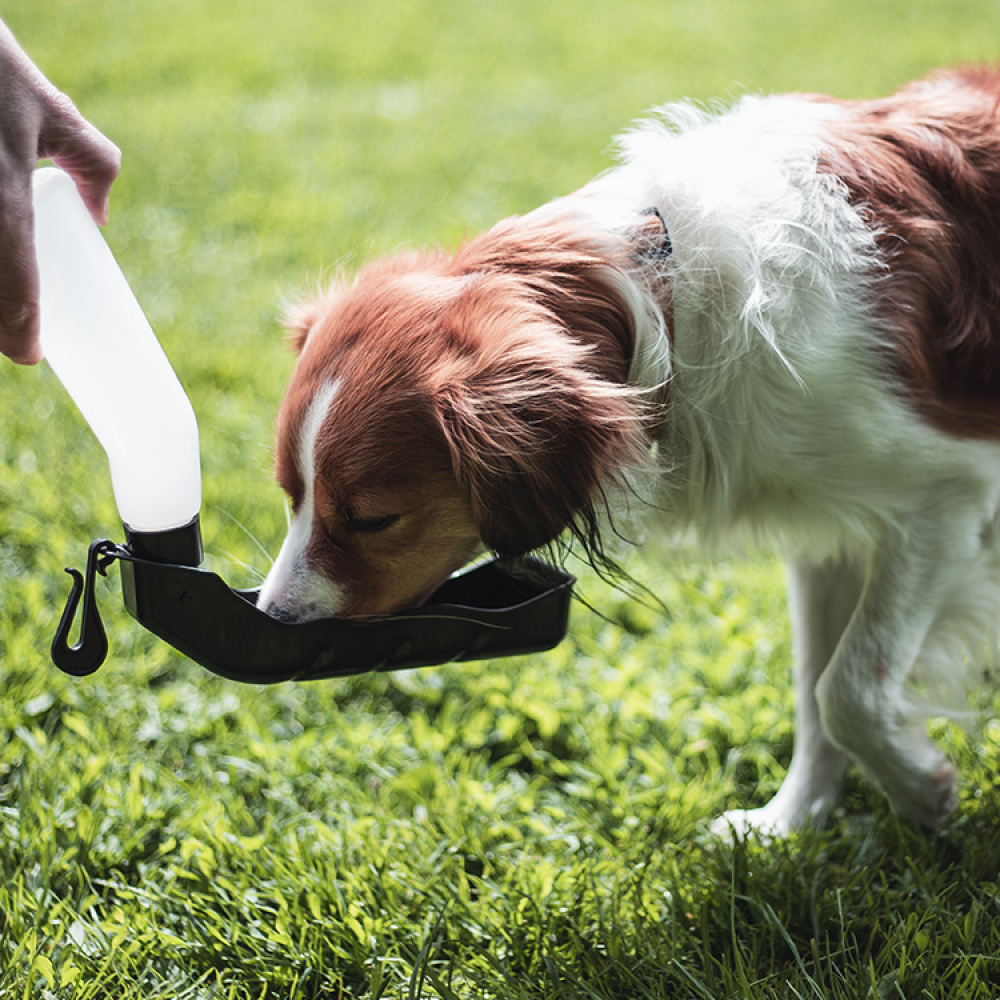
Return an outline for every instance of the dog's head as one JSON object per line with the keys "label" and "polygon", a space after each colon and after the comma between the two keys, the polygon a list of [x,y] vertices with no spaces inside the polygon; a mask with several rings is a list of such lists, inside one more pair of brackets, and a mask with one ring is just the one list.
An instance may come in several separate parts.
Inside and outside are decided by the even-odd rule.
{"label": "dog's head", "polygon": [[277,420],[277,478],[291,500],[292,520],[288,536],[261,591],[259,605],[277,616],[298,620],[334,614],[352,617],[376,616],[417,605],[482,547],[515,558],[553,541],[566,527],[592,540],[603,486],[638,456],[644,432],[642,408],[624,382],[634,337],[632,313],[616,265],[589,243],[550,224],[529,225],[523,220],[502,224],[453,255],[407,255],[366,266],[350,285],[339,285],[296,309],[289,322],[299,357]]}

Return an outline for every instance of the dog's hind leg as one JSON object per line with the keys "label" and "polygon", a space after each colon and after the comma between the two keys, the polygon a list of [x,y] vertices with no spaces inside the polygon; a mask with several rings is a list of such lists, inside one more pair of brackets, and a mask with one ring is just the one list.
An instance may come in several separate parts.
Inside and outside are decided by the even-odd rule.
{"label": "dog's hind leg", "polygon": [[[929,641],[935,641],[949,617],[966,618],[973,607],[962,596],[979,577],[984,564],[992,558],[995,511],[980,496],[979,503],[957,493],[930,498],[927,507],[890,532],[874,557],[861,600],[831,663],[815,688],[823,728],[831,740],[852,755],[904,816],[932,829],[940,826],[958,804],[956,769],[927,734],[922,720],[915,711],[906,683],[916,663],[922,660]],[[942,666],[952,672],[964,670],[963,650],[971,651],[967,639]]]}
{"label": "dog's hind leg", "polygon": [[831,560],[815,563],[800,560],[790,562],[788,569],[789,605],[793,634],[796,712],[796,732],[793,756],[785,781],[776,796],[762,809],[729,811],[713,824],[714,832],[724,835],[734,831],[741,837],[754,832],[770,836],[782,836],[807,824],[822,824],[839,799],[848,757],[830,741],[821,725],[814,691],[819,679],[831,660],[859,600],[864,580],[863,569],[846,560]]}

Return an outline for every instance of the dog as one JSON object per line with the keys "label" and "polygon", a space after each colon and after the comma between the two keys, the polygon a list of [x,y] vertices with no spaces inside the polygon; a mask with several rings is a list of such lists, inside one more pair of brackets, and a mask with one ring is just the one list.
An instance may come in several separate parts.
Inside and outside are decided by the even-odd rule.
{"label": "dog", "polygon": [[640,494],[656,530],[694,529],[710,545],[733,538],[777,545],[787,561],[796,687],[796,742],[787,778],[764,808],[724,814],[726,829],[779,835],[829,818],[853,758],[904,816],[930,828],[940,827],[959,802],[956,769],[925,733],[924,718],[962,693],[966,677],[989,663],[995,646],[1000,571],[1000,70],[974,66],[938,72],[886,98],[848,102],[817,95],[745,96],[721,112],[682,102],[660,109],[621,138],[618,164],[579,190],[473,238],[455,252],[407,253],[369,265],[294,309],[289,324],[298,359],[277,419],[276,470],[293,512],[286,540],[260,592],[259,606],[294,621],[332,614],[365,619],[417,605],[481,548],[514,560],[570,534],[598,564],[607,560],[608,511]]}

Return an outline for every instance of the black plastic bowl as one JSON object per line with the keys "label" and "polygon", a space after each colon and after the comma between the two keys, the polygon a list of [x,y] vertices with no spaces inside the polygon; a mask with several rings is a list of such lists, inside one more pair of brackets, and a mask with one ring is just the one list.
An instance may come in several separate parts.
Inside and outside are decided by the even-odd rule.
{"label": "black plastic bowl", "polygon": [[573,577],[555,566],[532,559],[515,575],[492,561],[447,580],[423,607],[368,622],[331,618],[301,623],[282,622],[255,608],[256,591],[233,590],[217,574],[193,567],[138,558],[134,554],[121,560],[124,605],[140,624],[207,669],[232,680],[263,684],[326,678],[544,651],[558,644],[566,634]]}

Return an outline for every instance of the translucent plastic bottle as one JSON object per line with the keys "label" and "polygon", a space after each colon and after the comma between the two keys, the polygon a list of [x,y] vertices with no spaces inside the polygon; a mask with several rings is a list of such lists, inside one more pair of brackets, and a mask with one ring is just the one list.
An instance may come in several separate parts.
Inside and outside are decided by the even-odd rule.
{"label": "translucent plastic bottle", "polygon": [[[134,548],[149,541],[155,558],[159,538],[191,538],[198,533],[197,520],[202,498],[197,421],[190,403],[123,274],[67,173],[49,166],[35,171],[34,188],[36,248],[40,273],[40,315],[42,346],[46,359],[76,403],[107,453],[116,503]],[[200,559],[200,535],[195,556],[189,545],[168,543],[160,559],[198,563]]]}

